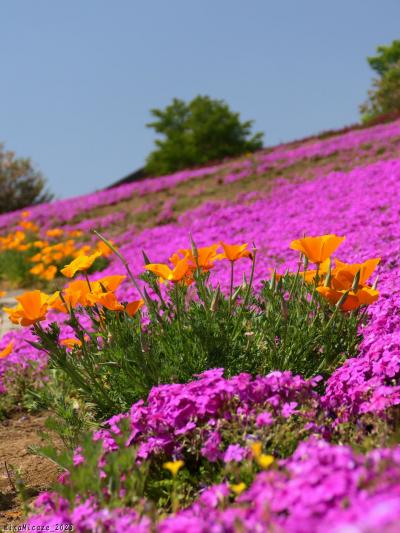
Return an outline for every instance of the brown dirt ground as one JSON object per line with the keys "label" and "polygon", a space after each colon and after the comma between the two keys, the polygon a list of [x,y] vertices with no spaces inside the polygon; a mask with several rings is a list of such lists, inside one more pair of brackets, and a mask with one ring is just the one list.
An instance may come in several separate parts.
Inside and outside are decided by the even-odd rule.
{"label": "brown dirt ground", "polygon": [[[27,495],[31,501],[40,492],[49,488],[52,483],[56,481],[58,473],[57,468],[51,461],[31,454],[28,449],[29,446],[42,444],[43,442],[37,431],[44,430],[44,424],[47,414],[30,415],[22,412],[14,414],[10,419],[0,421],[0,530],[7,525],[17,525],[24,522],[23,508],[19,497],[11,485],[6,471],[5,464],[19,472],[24,483]],[[12,480],[14,475],[10,472]]]}

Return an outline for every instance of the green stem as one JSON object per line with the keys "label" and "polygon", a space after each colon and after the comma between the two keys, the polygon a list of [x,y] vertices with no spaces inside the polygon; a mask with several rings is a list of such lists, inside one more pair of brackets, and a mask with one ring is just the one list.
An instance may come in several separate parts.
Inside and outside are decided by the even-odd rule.
{"label": "green stem", "polygon": [[92,232],[98,236],[115,254],[120,259],[124,266],[127,272],[129,277],[137,290],[142,299],[147,302],[147,300],[131,271],[128,263],[124,256],[102,235],[98,231],[93,229]]}
{"label": "green stem", "polygon": [[232,301],[233,291],[233,287],[234,269],[234,262],[232,261],[230,261],[230,268],[231,266],[230,275],[230,286],[229,305],[228,310],[229,314],[231,313]]}
{"label": "green stem", "polygon": [[178,283],[174,283],[175,296],[176,300],[176,312],[178,327],[179,332],[181,340],[181,344],[183,339],[182,336],[181,316],[180,301]]}

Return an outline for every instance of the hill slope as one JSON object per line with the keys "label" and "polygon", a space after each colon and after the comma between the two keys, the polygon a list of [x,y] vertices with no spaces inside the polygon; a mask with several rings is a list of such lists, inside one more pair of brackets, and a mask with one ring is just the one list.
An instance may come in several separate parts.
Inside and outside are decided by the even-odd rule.
{"label": "hill slope", "polygon": [[[189,247],[189,232],[199,247],[222,241],[231,243],[254,242],[257,248],[256,288],[276,269],[280,272],[296,268],[298,257],[288,246],[290,241],[303,235],[337,234],[347,236],[338,253],[341,261],[361,263],[367,259],[379,257],[379,301],[368,308],[368,322],[364,328],[358,357],[346,360],[328,379],[324,390],[316,389],[317,383],[308,383],[306,397],[312,387],[313,414],[304,430],[305,442],[272,473],[260,473],[250,488],[242,494],[239,507],[226,501],[227,508],[220,508],[215,491],[202,496],[187,510],[165,519],[162,531],[178,531],[181,524],[204,532],[218,522],[228,532],[234,518],[241,519],[245,532],[269,527],[292,531],[312,531],[343,530],[351,525],[353,531],[394,530],[400,517],[400,465],[398,444],[391,452],[375,448],[369,455],[360,455],[346,446],[335,446],[334,427],[345,424],[368,433],[366,416],[389,419],[393,409],[400,404],[400,289],[397,282],[400,272],[400,120],[392,123],[354,131],[318,141],[284,145],[227,163],[130,184],[115,189],[32,208],[28,219],[37,224],[43,239],[49,229],[61,228],[66,235],[79,229],[85,233],[77,239],[80,244],[95,246],[95,238],[88,233],[93,227],[112,238],[136,275],[143,271],[142,249],[153,262],[165,262],[177,249]],[[200,420],[194,411],[186,419],[187,399],[198,398],[197,410],[206,403],[211,414],[218,390],[231,391],[248,407],[251,386],[239,378],[224,382],[219,374],[207,375],[201,385],[167,386],[149,398],[147,410],[138,404],[129,415],[133,429],[140,414],[140,429],[133,432],[132,441],[148,447],[152,438],[180,440],[174,424],[179,419],[199,427],[185,429],[187,440],[199,429],[199,440],[221,419],[221,412],[210,416],[214,422]],[[10,373],[35,381],[46,376],[46,356],[27,343],[32,337],[26,329],[17,329],[5,334],[0,341],[0,352],[13,341],[13,353],[0,359],[0,393],[11,389]],[[267,398],[284,409],[271,424],[270,432],[278,419],[294,416],[303,409],[303,383],[285,374],[279,378],[271,374],[266,380],[274,380]],[[147,532],[148,524],[129,511],[101,513],[95,503],[87,512],[87,516],[112,523],[116,529],[120,519]],[[91,274],[90,280],[123,272],[118,257],[111,256],[105,270]],[[228,290],[230,281],[226,266],[221,261],[213,270],[213,282]],[[7,234],[21,223],[21,213],[0,216],[0,231]],[[126,279],[116,291],[118,298],[129,300],[139,296],[135,287]],[[249,275],[249,263],[238,261],[233,283],[239,286],[244,274]],[[48,504],[41,516],[31,523],[45,524],[55,519],[54,507]],[[62,516],[81,532],[79,515],[64,509]],[[227,451],[220,445],[218,460],[224,463]],[[71,337],[71,330],[62,325],[62,337]],[[156,403],[157,394],[165,394],[162,405]],[[116,422],[111,422],[109,437],[114,436]],[[161,416],[165,423],[161,431],[157,423]],[[49,316],[59,321],[59,315],[53,311]],[[224,496],[227,484],[218,488]]]}

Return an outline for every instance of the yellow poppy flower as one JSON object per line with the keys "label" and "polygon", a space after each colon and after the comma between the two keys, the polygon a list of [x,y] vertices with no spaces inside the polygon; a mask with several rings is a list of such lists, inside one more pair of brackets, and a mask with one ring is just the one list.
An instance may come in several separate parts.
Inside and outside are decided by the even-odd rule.
{"label": "yellow poppy flower", "polygon": [[295,240],[290,243],[289,247],[302,253],[312,262],[317,264],[321,264],[333,254],[340,244],[344,241],[345,237],[340,237],[334,234],[332,234],[314,237],[305,237],[301,239]]}
{"label": "yellow poppy flower", "polygon": [[64,267],[61,271],[65,277],[71,278],[79,271],[86,271],[92,266],[94,262],[101,254],[100,252],[96,252],[88,256],[84,255],[80,255],[69,264]]}

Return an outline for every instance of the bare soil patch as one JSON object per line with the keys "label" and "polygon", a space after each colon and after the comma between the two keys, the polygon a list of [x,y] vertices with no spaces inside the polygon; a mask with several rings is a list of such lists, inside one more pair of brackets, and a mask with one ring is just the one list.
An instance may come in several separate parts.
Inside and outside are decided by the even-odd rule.
{"label": "bare soil patch", "polygon": [[[48,489],[56,481],[58,474],[57,467],[50,461],[31,454],[28,448],[33,445],[43,444],[42,438],[38,435],[39,431],[44,430],[44,423],[48,415],[44,413],[33,415],[22,413],[16,413],[9,419],[0,421],[0,529],[5,526],[21,524],[24,520],[22,502],[10,483],[6,470],[5,463],[19,472],[24,482],[29,499],[33,500],[38,493]],[[12,482],[13,477],[11,473]]]}

